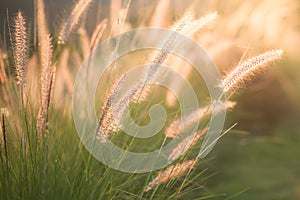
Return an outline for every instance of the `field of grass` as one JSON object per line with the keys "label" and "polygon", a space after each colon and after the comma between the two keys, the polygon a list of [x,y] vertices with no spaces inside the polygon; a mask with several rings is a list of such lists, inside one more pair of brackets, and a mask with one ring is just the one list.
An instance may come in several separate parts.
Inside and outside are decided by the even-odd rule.
{"label": "field of grass", "polygon": [[[64,19],[58,19],[60,25],[52,25],[59,14],[55,15],[54,5],[45,0],[35,0],[32,16],[16,2],[17,11],[1,11],[0,16],[7,14],[0,40],[0,106],[1,110],[0,145],[0,199],[183,199],[300,199],[300,162],[298,153],[300,149],[300,112],[299,51],[295,47],[300,46],[299,29],[299,2],[294,0],[262,1],[254,0],[247,2],[227,1],[187,1],[185,5],[180,1],[158,0],[154,3],[126,0],[97,1],[89,0],[79,0],[65,10]],[[159,35],[162,44],[161,48],[138,50],[122,56],[105,71],[95,90],[94,99],[97,127],[89,127],[89,114],[82,121],[82,112],[73,112],[82,105],[71,104],[77,99],[88,99],[84,94],[90,94],[89,79],[95,80],[94,74],[84,76],[87,83],[74,83],[82,69],[102,66],[94,60],[102,62],[103,55],[113,58],[118,48],[129,48],[156,35],[134,36],[129,43],[117,41],[106,43],[110,38],[129,30],[148,26],[166,29],[171,31],[164,39]],[[185,35],[202,47],[222,74],[214,88],[227,97],[222,100],[211,102],[204,80],[188,60],[176,57],[170,50],[180,44],[177,34]],[[159,70],[161,64],[169,66],[190,83],[200,108],[190,107],[187,113],[181,113],[181,105],[188,105],[189,99],[182,104],[168,89],[157,85],[167,76]],[[128,108],[133,121],[140,126],[151,124],[149,108],[158,104],[166,109],[166,122],[156,135],[150,138],[138,138],[127,134],[119,125],[129,126],[124,108]],[[213,125],[209,118],[214,119],[227,110],[225,127],[214,149],[204,158],[199,158],[198,152],[212,132],[208,128]],[[137,173],[135,166],[140,166],[150,160],[126,161],[127,152],[146,153],[159,150],[153,157],[153,166],[163,161],[169,164],[158,169]],[[187,86],[173,77],[168,77],[167,85],[175,88],[176,93],[188,97]],[[129,172],[120,171],[100,162],[94,155],[100,155],[118,167],[127,162]],[[109,140],[125,152],[116,157],[113,151],[107,151],[106,146]],[[151,67],[131,77],[131,70],[137,66],[151,63]],[[81,117],[85,137],[82,139],[74,120]],[[189,51],[196,59],[204,59],[205,67],[211,66],[207,59]],[[93,141],[92,155],[86,147],[87,141]],[[88,86],[85,92],[78,94],[76,89],[80,86]],[[173,145],[169,152],[160,151],[169,144]],[[137,84],[126,89],[126,81]],[[105,53],[98,55],[104,43]],[[135,129],[133,134],[140,134],[139,129]],[[153,120],[160,121],[162,114]],[[210,141],[206,149],[216,141]],[[190,50],[182,47],[182,51]]]}

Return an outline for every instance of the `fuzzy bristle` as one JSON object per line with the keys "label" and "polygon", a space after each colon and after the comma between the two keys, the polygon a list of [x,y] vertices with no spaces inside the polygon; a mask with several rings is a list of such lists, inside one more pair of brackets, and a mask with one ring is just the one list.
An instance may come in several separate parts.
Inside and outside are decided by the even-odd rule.
{"label": "fuzzy bristle", "polygon": [[150,61],[150,67],[147,72],[145,76],[145,83],[149,81],[153,80],[154,77],[158,69],[159,65],[163,63],[166,59],[173,47],[177,36],[177,33],[181,31],[192,19],[192,15],[191,14],[187,14],[180,20],[176,23],[174,25],[171,29],[173,32],[166,38],[162,44],[162,48],[155,54],[153,56]]}
{"label": "fuzzy bristle", "polygon": [[229,101],[225,103],[219,102],[215,102],[210,106],[206,106],[190,113],[187,115],[182,117],[182,119],[178,119],[173,121],[166,129],[165,134],[168,137],[173,138],[177,137],[180,133],[182,133],[190,128],[192,128],[195,124],[211,114],[212,113],[216,114],[227,109],[234,107],[235,103]]}
{"label": "fuzzy bristle", "polygon": [[153,85],[154,84],[146,84],[145,86],[142,84],[141,83],[139,87],[133,96],[132,97],[131,101],[134,103],[139,103],[144,102],[146,98],[147,98],[150,91]]}
{"label": "fuzzy bristle", "polygon": [[168,158],[168,161],[173,161],[186,154],[197,142],[207,131],[208,129],[206,128],[204,129],[199,131],[187,137],[183,140],[175,147],[171,153]]}
{"label": "fuzzy bristle", "polygon": [[47,20],[45,14],[45,6],[43,0],[37,0],[37,12],[38,10],[37,17],[38,29],[39,51],[39,55],[41,67],[40,85],[40,106],[37,118],[37,131],[40,138],[44,132],[48,130],[48,113],[53,83],[55,76],[55,68],[52,68],[52,61],[53,51],[52,38],[49,32],[47,24]]}
{"label": "fuzzy bristle", "polygon": [[100,140],[100,142],[105,143],[111,134],[111,133],[116,132],[119,130],[115,117],[114,113],[115,111],[116,110],[112,107],[114,103],[114,107],[116,108],[115,104],[118,104],[119,95],[122,88],[125,80],[126,74],[123,74],[113,85],[105,99],[103,104],[102,109],[98,123],[98,127],[99,126],[97,131],[96,138]]}
{"label": "fuzzy bristle", "polygon": [[[192,13],[188,13],[182,17],[178,22],[176,22],[170,30],[173,31],[165,40],[162,44],[162,48],[156,53],[154,54],[150,60],[149,64],[150,66],[145,75],[144,80],[144,84],[147,85],[147,83],[151,82],[151,81],[155,80],[159,66],[164,63],[170,53],[172,49],[177,44],[176,41],[178,35],[176,34],[184,34],[188,36],[192,35],[196,32],[198,31],[211,21],[215,19],[217,15],[216,13],[212,13],[205,16],[195,21]],[[140,93],[144,100],[149,95],[150,91],[148,88],[143,88],[145,89]],[[144,90],[147,89],[149,90]]]}
{"label": "fuzzy bristle", "polygon": [[144,191],[148,191],[154,188],[154,187],[167,182],[168,181],[179,177],[183,175],[189,170],[193,169],[197,163],[198,160],[189,160],[182,163],[180,163],[173,165],[162,171],[160,171],[156,178],[145,187]]}
{"label": "fuzzy bristle", "polygon": [[51,93],[51,90],[53,86],[53,82],[55,77],[55,68],[51,70],[52,60],[52,54],[53,50],[52,43],[52,39],[50,35],[49,34],[45,40],[45,46],[43,46],[41,54],[41,60],[42,58],[41,65],[42,63],[41,79],[40,100],[40,107],[37,120],[37,129],[39,134],[43,133],[47,125],[48,112]]}
{"label": "fuzzy bristle", "polygon": [[14,46],[14,52],[15,60],[16,74],[17,84],[19,87],[22,94],[26,85],[26,81],[27,61],[27,48],[28,50],[27,43],[27,35],[26,24],[25,19],[22,12],[18,11],[15,19]]}
{"label": "fuzzy bristle", "polygon": [[217,17],[218,16],[216,12],[212,13],[211,13],[204,16],[199,19],[191,21],[180,33],[188,36],[192,36],[195,33],[200,30],[211,22],[215,20]]}
{"label": "fuzzy bristle", "polygon": [[88,7],[88,5],[93,1],[91,0],[79,0],[75,6],[73,10],[61,30],[59,36],[59,43],[63,44],[64,43],[68,40],[71,34],[79,22],[79,21],[81,17]]}
{"label": "fuzzy bristle", "polygon": [[124,74],[116,81],[107,97],[104,101],[98,124],[98,128],[97,132],[96,137],[100,142],[105,143],[112,133],[120,130],[119,126],[122,121],[122,118],[126,109],[134,100],[137,95],[138,91],[140,91],[142,87],[142,84],[138,84],[127,92],[124,96],[120,97],[120,93],[124,83],[126,74]]}
{"label": "fuzzy bristle", "polygon": [[[150,83],[154,80],[157,73],[158,69],[162,63],[166,60],[172,49],[174,47],[177,36],[177,35],[192,19],[192,14],[188,13],[190,14],[187,14],[183,17],[177,22],[175,23],[171,29],[173,32],[170,33],[166,39],[162,42],[161,48],[157,53],[153,54],[149,62],[149,68],[145,73],[142,81],[145,86],[149,83]],[[148,87],[143,87],[142,91],[139,92],[141,97],[143,97],[145,100],[147,96],[148,96],[150,91]]]}
{"label": "fuzzy bristle", "polygon": [[241,84],[250,79],[266,68],[268,64],[272,62],[281,58],[282,54],[283,54],[283,50],[279,49],[277,50],[271,50],[257,56],[253,57],[250,58],[238,65],[232,72],[228,73],[222,81],[221,83],[221,87],[225,93],[226,92],[233,91],[238,88]]}

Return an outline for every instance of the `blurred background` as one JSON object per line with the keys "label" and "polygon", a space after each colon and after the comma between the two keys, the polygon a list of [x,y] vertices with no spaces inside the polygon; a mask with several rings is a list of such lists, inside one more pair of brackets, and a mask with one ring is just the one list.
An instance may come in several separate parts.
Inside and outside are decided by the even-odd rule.
{"label": "blurred background", "polygon": [[[258,54],[266,50],[280,48],[285,51],[283,59],[274,65],[264,74],[260,76],[235,94],[232,99],[238,102],[237,107],[227,115],[226,128],[237,122],[237,126],[232,131],[221,139],[210,155],[210,161],[203,164],[203,168],[207,168],[213,176],[204,181],[207,194],[221,195],[215,199],[224,199],[228,196],[237,195],[236,199],[300,199],[300,67],[300,0],[251,0],[245,1],[231,0],[227,1],[215,0],[186,1],[174,0],[157,0],[153,1],[145,0],[132,0],[130,4],[128,14],[122,31],[133,28],[147,26],[168,27],[183,15],[187,10],[191,10],[199,17],[214,11],[218,12],[219,17],[213,24],[197,34],[194,39],[203,46],[222,72],[228,70],[240,61],[244,54],[248,57]],[[18,9],[22,9],[30,22],[32,31],[34,24],[34,0],[0,0],[0,33],[2,40],[8,42],[7,31],[7,19],[11,18]],[[88,34],[92,35],[93,27],[105,18],[109,19],[109,27],[121,19],[111,8],[111,1],[107,0],[94,1],[83,21]],[[58,30],[62,23],[61,19],[66,17],[74,5],[74,1],[68,0],[46,0],[46,10],[52,34],[57,36]],[[111,0],[122,5],[117,10],[127,5],[128,1]]]}

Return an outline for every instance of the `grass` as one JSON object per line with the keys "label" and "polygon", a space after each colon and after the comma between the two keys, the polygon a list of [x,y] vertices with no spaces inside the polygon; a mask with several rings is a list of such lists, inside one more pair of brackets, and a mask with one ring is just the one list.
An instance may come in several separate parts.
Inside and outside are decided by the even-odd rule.
{"label": "grass", "polygon": [[[290,139],[282,135],[281,130],[290,130],[284,126],[274,130],[274,135],[262,137],[243,137],[243,147],[231,140],[241,140],[241,136],[235,135],[230,138],[224,139],[215,151],[218,160],[200,159],[194,168],[183,164],[187,161],[195,159],[199,151],[201,138],[187,153],[183,153],[173,166],[159,171],[138,174],[121,172],[104,165],[93,157],[85,148],[78,137],[70,110],[74,75],[90,51],[102,41],[123,30],[123,26],[131,26],[130,21],[126,21],[126,17],[118,18],[114,14],[126,15],[132,2],[130,1],[123,5],[121,1],[112,1],[112,7],[117,8],[116,13],[111,13],[112,18],[116,17],[118,24],[101,19],[103,24],[90,35],[95,37],[95,43],[91,44],[83,20],[91,1],[80,0],[76,3],[70,16],[65,22],[61,30],[49,35],[43,0],[36,0],[37,9],[35,29],[36,35],[31,34],[25,27],[27,18],[19,10],[14,28],[10,26],[9,33],[11,45],[0,44],[0,92],[0,107],[5,108],[1,119],[6,128],[1,128],[0,153],[0,199],[203,199],[258,198],[257,193],[263,198],[275,197],[272,189],[276,189],[276,197],[283,198],[287,197],[295,198],[299,189],[297,178],[289,173],[277,174],[287,168],[284,164],[288,163],[296,167],[300,165],[291,154],[299,149],[289,147],[299,138]],[[161,88],[155,90],[156,94],[152,96],[140,86],[144,87],[149,79],[156,79],[157,65],[164,63],[177,67],[178,71],[191,81],[197,92],[201,92],[203,80],[189,70],[185,71],[181,64],[191,67],[183,61],[177,63],[170,51],[177,38],[174,33],[167,37],[162,50],[150,52],[151,56],[137,53],[128,58],[121,58],[114,66],[116,70],[108,70],[103,82],[99,83],[96,100],[103,103],[96,103],[97,113],[103,120],[99,121],[99,127],[106,130],[105,136],[123,149],[136,152],[145,152],[158,149],[164,141],[169,142],[167,128],[178,116],[178,109],[168,104],[166,90]],[[130,107],[134,119],[139,125],[147,124],[149,120],[147,109],[156,102],[167,108],[168,114],[167,125],[154,137],[147,141],[130,137],[118,129],[112,131],[118,120],[112,114],[113,108]],[[256,76],[270,63],[280,58],[283,50],[271,50],[254,57],[248,56],[248,48],[234,70],[227,72],[218,87],[230,96],[241,84]],[[127,68],[121,65],[135,66],[138,62],[155,64],[139,81],[139,87],[134,89],[130,96],[120,97],[113,105],[111,100],[118,96],[118,87],[122,87],[121,81],[115,83],[114,88],[110,86]],[[216,12],[201,18],[192,14],[182,15],[182,19],[172,21],[171,29],[197,39],[196,34],[217,17]],[[183,137],[185,128],[193,121],[201,121],[201,129],[210,126],[207,119],[213,106],[208,103],[206,109],[199,114],[183,118],[182,122],[171,129],[174,134]],[[220,166],[221,175],[213,179],[213,165]],[[145,96],[145,100],[138,105],[134,102],[137,95]],[[156,11],[159,15],[161,9],[169,9],[163,4],[158,4]],[[280,182],[276,182],[278,177],[289,186],[280,188]],[[151,24],[162,24],[157,16],[152,19]],[[267,158],[257,162],[263,151]],[[273,163],[272,161],[282,159],[282,165]],[[37,38],[38,42],[33,48],[30,43],[35,43]],[[205,101],[209,103],[209,98],[204,96]],[[96,140],[100,145],[105,142]],[[97,134],[103,134],[99,128]],[[254,192],[248,195],[252,187]],[[73,37],[78,30],[78,37]],[[152,187],[146,187],[150,182]],[[107,27],[106,33],[102,34]],[[203,93],[197,95],[202,97]],[[163,172],[167,169],[168,173]]]}
{"label": "grass", "polygon": [[[151,180],[154,174],[133,174],[120,172],[105,166],[91,156],[82,145],[76,132],[72,119],[53,113],[50,120],[49,133],[42,141],[39,141],[36,133],[33,129],[35,122],[27,118],[29,126],[23,141],[17,133],[13,131],[14,127],[8,126],[7,132],[9,135],[8,148],[8,172],[5,168],[4,156],[1,151],[1,182],[0,193],[3,199],[102,199],[122,199],[126,198],[133,199],[151,199],[173,199],[176,195],[181,181],[171,181],[167,183],[168,187],[163,189],[163,187],[153,192],[144,193],[143,191],[147,180]],[[189,186],[195,185],[192,183],[184,184],[183,193],[189,192]],[[8,118],[7,124],[11,124],[14,119]],[[201,181],[201,175],[193,180],[196,180]],[[185,199],[182,193],[180,199]],[[54,120],[59,117],[60,121]]]}

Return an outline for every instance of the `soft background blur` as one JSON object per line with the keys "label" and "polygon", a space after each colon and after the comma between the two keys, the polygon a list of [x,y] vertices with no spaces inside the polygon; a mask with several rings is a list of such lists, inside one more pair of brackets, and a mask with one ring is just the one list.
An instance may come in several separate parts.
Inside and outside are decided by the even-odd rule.
{"label": "soft background blur", "polygon": [[[214,175],[205,181],[208,194],[222,194],[215,199],[225,199],[227,195],[238,195],[235,199],[300,199],[300,77],[300,0],[256,0],[242,1],[232,0],[226,1],[206,0],[196,1],[188,0],[184,1],[176,0],[172,1],[166,0],[155,1],[143,0],[132,0],[126,24],[126,29],[144,26],[152,26],[167,27],[180,17],[188,9],[193,10],[199,17],[212,11],[218,11],[219,19],[210,27],[198,34],[195,39],[206,48],[212,58],[223,72],[227,70],[240,60],[246,50],[248,57],[272,48],[282,48],[285,52],[284,58],[264,74],[250,83],[246,88],[239,91],[233,98],[239,105],[228,115],[226,127],[230,127],[234,122],[239,124],[227,135],[223,137],[210,155],[211,161],[205,163],[203,167],[208,169]],[[0,0],[0,34],[7,42],[6,13],[8,7],[9,18],[18,9],[22,9],[31,22],[34,18],[34,2],[30,0]],[[46,6],[51,32],[55,35],[62,22],[59,20],[66,16],[74,2],[70,0],[47,0]],[[89,35],[93,26],[105,18],[114,17],[109,8],[110,1],[95,1],[85,18],[89,20],[86,25]],[[156,13],[159,4],[163,12]]]}

